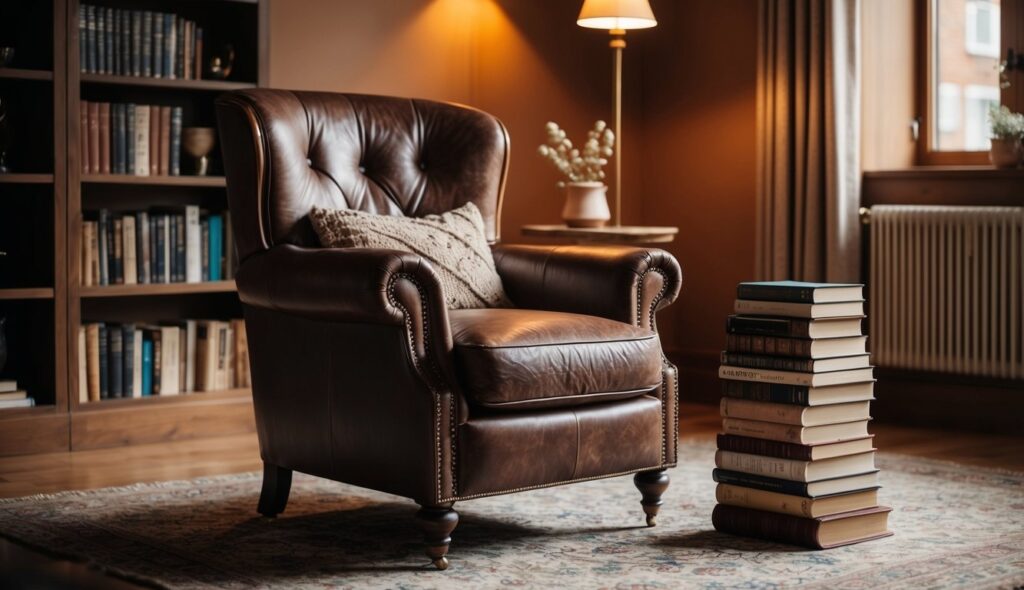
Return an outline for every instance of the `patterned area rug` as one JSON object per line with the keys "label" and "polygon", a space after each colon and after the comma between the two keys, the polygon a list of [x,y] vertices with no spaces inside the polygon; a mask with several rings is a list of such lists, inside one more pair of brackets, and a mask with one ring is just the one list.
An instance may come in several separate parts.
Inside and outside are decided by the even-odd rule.
{"label": "patterned area rug", "polygon": [[675,588],[773,588],[796,586],[834,590],[876,588],[1010,588],[1024,584],[1024,475],[880,453],[883,503],[894,507],[890,522],[897,535],[878,541],[818,553],[716,533],[709,524],[715,489],[710,477],[714,450],[704,442],[683,441],[680,467],[671,472],[672,481],[656,529],[644,528],[638,493],[627,477],[467,502],[455,506],[463,517],[454,534],[448,571],[438,572],[427,566],[412,519],[415,507],[410,501],[311,477],[297,475],[287,511],[275,521],[254,515],[261,482],[257,473],[0,500],[0,534],[59,555],[86,559],[111,573],[169,588],[494,588],[498,587]]}

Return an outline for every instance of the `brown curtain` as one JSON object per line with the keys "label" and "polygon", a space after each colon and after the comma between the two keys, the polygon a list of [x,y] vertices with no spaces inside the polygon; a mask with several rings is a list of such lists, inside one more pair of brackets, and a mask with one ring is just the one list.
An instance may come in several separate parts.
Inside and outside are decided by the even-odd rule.
{"label": "brown curtain", "polygon": [[759,60],[758,67],[758,167],[757,272],[762,279],[775,280],[857,281],[859,277],[860,228],[858,218],[860,169],[859,158],[859,0],[760,0]]}

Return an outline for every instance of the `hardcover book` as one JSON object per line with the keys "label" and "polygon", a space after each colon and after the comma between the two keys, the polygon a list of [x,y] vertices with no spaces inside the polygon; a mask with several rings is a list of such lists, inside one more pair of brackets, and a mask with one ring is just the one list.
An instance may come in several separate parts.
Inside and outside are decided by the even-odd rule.
{"label": "hardcover book", "polygon": [[816,406],[801,406],[790,404],[777,404],[769,402],[759,402],[725,397],[720,401],[720,415],[725,418],[735,418],[801,426],[817,426],[865,420],[869,418],[870,401],[864,401]]}
{"label": "hardcover book", "polygon": [[716,466],[726,470],[806,483],[852,476],[868,472],[875,471],[874,451],[825,459],[810,461],[795,460],[718,450],[716,454]]}
{"label": "hardcover book", "polygon": [[775,337],[761,335],[727,334],[726,351],[732,353],[739,353],[800,358],[805,359],[817,359],[861,355],[866,354],[866,346],[867,336],[858,336],[820,339]]}
{"label": "hardcover book", "polygon": [[874,382],[870,381],[820,387],[814,387],[752,381],[741,381],[725,379],[720,381],[723,396],[754,401],[812,406],[873,400]]}
{"label": "hardcover book", "polygon": [[863,301],[857,301],[833,303],[798,303],[736,299],[734,309],[737,314],[742,314],[776,316],[787,316],[804,319],[835,318],[855,316],[863,316],[864,312]]}
{"label": "hardcover book", "polygon": [[730,379],[744,381],[754,381],[768,383],[777,383],[813,387],[819,387],[873,381],[873,368],[867,368],[819,373],[798,372],[748,368],[723,365],[719,370],[719,377],[723,379]]}
{"label": "hardcover book", "polygon": [[808,518],[814,518],[858,510],[868,509],[877,505],[878,492],[877,488],[819,497],[810,498],[727,484],[718,484],[716,490],[716,499],[719,504],[729,505]]}
{"label": "hardcover book", "polygon": [[715,482],[781,493],[790,495],[813,498],[830,495],[879,488],[877,470],[861,474],[844,477],[813,482],[801,482],[739,472],[716,468],[712,474]]}
{"label": "hardcover book", "polygon": [[798,426],[761,421],[731,418],[725,418],[723,422],[723,431],[728,434],[766,439],[799,444],[818,444],[844,441],[861,438],[868,436],[867,428],[868,420],[861,420],[853,422],[815,426]]}
{"label": "hardcover book", "polygon": [[727,318],[726,328],[728,333],[735,334],[743,334],[793,338],[832,338],[862,336],[862,330],[861,325],[863,316],[839,318],[809,319],[747,315],[732,315]]}
{"label": "hardcover book", "polygon": [[737,289],[737,298],[741,299],[804,303],[817,303],[858,301],[863,299],[863,284],[824,283],[793,281],[748,282],[740,283]]}
{"label": "hardcover book", "polygon": [[850,356],[813,359],[786,357],[729,352],[722,352],[721,357],[722,364],[731,366],[780,371],[792,371],[808,373],[821,373],[850,370],[870,367],[868,354]]}
{"label": "hardcover book", "polygon": [[873,450],[873,434],[867,437],[839,442],[809,445],[792,443],[721,433],[717,435],[718,449],[726,451],[795,460],[812,461],[867,452]]}
{"label": "hardcover book", "polygon": [[887,507],[879,507],[815,518],[805,518],[720,504],[715,507],[712,517],[714,527],[721,532],[760,538],[803,546],[815,549],[825,549],[872,540],[892,535],[888,528],[888,515],[891,509]]}

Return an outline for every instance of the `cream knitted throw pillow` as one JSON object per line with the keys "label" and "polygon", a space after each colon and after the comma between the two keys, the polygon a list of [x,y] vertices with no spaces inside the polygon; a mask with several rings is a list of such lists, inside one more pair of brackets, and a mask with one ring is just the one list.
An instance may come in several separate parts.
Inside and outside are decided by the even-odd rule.
{"label": "cream knitted throw pillow", "polygon": [[309,216],[322,245],[326,247],[391,249],[413,252],[429,261],[439,278],[447,307],[451,309],[465,309],[487,307],[510,307],[485,236],[483,219],[477,207],[471,202],[461,207],[439,215],[430,215],[418,218],[372,214],[353,210],[313,208]]}

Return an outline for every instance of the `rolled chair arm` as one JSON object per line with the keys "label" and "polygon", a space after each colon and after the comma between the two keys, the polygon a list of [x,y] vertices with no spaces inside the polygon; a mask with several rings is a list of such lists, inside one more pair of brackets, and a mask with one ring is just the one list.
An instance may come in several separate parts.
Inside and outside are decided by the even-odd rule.
{"label": "rolled chair arm", "polygon": [[655,330],[655,313],[673,302],[679,294],[683,274],[676,259],[665,250],[622,246],[546,246],[497,244],[493,248],[495,263],[507,294],[518,307],[570,312],[603,317]]}

